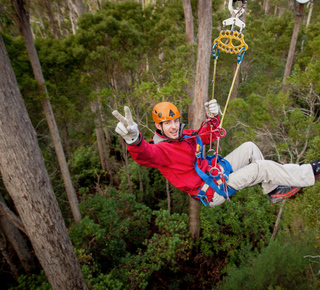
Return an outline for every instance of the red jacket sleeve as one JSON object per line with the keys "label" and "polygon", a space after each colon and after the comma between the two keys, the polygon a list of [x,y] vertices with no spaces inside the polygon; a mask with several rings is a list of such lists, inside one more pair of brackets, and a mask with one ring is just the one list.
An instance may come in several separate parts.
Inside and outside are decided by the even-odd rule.
{"label": "red jacket sleeve", "polygon": [[140,165],[148,167],[157,168],[161,166],[167,166],[171,164],[171,160],[167,157],[171,155],[167,151],[168,149],[162,143],[156,144],[150,144],[146,142],[143,138],[142,134],[140,133],[139,141],[131,145],[127,144],[127,148],[133,159]]}

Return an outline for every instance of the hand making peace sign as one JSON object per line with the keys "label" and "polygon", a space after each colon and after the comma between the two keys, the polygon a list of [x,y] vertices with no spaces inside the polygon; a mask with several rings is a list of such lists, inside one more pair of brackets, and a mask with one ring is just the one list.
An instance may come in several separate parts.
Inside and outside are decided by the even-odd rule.
{"label": "hand making peace sign", "polygon": [[133,121],[131,113],[129,107],[125,106],[124,109],[125,113],[125,117],[124,117],[116,110],[111,113],[120,121],[117,125],[115,131],[125,140],[127,144],[132,144],[134,143],[138,140],[139,136],[139,132],[137,124]]}

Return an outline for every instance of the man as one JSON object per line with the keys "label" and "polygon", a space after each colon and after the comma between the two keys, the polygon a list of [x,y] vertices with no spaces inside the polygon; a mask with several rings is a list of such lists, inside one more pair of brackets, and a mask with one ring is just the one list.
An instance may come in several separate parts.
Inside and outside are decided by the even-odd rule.
{"label": "man", "polygon": [[219,138],[219,126],[220,122],[219,113],[219,106],[215,100],[205,103],[207,119],[199,130],[184,129],[185,125],[180,122],[180,114],[176,106],[168,102],[159,103],[153,108],[152,115],[156,130],[155,134],[149,144],[145,141],[131,115],[130,109],[125,106],[125,118],[117,111],[113,111],[113,115],[120,121],[117,125],[115,131],[122,136],[133,159],[140,165],[159,169],[162,174],[177,188],[187,193],[204,204],[213,207],[221,204],[235,192],[249,186],[261,184],[264,194],[268,194],[271,204],[275,204],[297,193],[301,187],[312,186],[320,175],[320,159],[310,164],[299,165],[295,164],[288,164],[282,165],[273,161],[265,160],[259,148],[253,142],[245,142],[224,158],[217,159],[213,156],[206,159],[202,159],[202,143],[205,145]]}

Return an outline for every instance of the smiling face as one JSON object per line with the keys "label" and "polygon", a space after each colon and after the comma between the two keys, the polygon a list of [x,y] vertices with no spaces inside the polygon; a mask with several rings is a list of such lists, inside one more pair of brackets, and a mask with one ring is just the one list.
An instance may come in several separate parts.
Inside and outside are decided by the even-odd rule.
{"label": "smiling face", "polygon": [[162,122],[161,124],[155,123],[156,128],[160,130],[162,133],[164,135],[170,138],[171,139],[176,139],[179,137],[180,119],[178,118]]}

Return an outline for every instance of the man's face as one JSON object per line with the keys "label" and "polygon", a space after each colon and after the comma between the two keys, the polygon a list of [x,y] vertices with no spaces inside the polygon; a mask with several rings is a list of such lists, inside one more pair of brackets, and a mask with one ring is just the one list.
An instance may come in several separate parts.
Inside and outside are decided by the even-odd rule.
{"label": "man's face", "polygon": [[161,130],[162,134],[165,135],[171,139],[177,139],[179,136],[180,121],[179,118],[177,118],[169,121],[165,121],[160,124],[155,123],[157,129]]}

